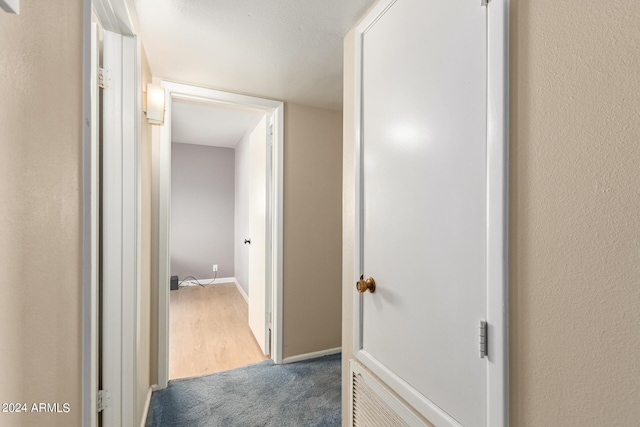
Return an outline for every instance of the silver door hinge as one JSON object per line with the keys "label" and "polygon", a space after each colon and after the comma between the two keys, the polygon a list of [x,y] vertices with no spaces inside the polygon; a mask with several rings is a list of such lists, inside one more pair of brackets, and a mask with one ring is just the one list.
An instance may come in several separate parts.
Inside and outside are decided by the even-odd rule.
{"label": "silver door hinge", "polygon": [[97,411],[100,412],[102,411],[109,406],[110,395],[108,391],[104,390],[99,390],[97,396]]}
{"label": "silver door hinge", "polygon": [[106,89],[107,87],[107,81],[106,72],[102,67],[98,67],[98,85],[100,89]]}
{"label": "silver door hinge", "polygon": [[490,0],[481,0],[481,6],[487,6],[489,4]]}
{"label": "silver door hinge", "polygon": [[488,356],[488,326],[486,321],[481,321],[480,324],[480,358],[484,358]]}

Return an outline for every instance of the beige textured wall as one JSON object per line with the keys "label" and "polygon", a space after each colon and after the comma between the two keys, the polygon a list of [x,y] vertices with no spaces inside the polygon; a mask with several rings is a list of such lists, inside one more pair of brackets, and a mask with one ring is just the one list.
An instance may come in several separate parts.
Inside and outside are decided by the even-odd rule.
{"label": "beige textured wall", "polygon": [[32,403],[70,403],[72,412],[65,414],[10,414],[0,412],[0,426],[76,426],[81,424],[81,304],[82,292],[81,269],[81,238],[82,58],[82,0],[62,0],[54,2],[35,0],[21,3],[21,15],[10,15],[0,10],[0,200],[0,272],[0,402],[11,402]]}
{"label": "beige textured wall", "polygon": [[[510,192],[510,422],[513,427],[565,426],[636,426],[640,417],[640,246],[640,6],[636,0],[600,2],[511,0]],[[353,282],[349,269],[354,242],[349,231],[353,198],[352,172],[353,114],[351,101],[354,79],[352,70],[354,37],[351,33],[345,40],[345,166],[344,195],[343,347],[345,359],[350,355]],[[343,409],[348,403],[348,387],[343,387]]]}
{"label": "beige textured wall", "polygon": [[634,0],[617,0],[606,2],[532,0],[511,2],[511,146],[510,299],[511,421],[513,426],[634,426],[640,421],[640,188],[640,3]]}
{"label": "beige textured wall", "polygon": [[[151,198],[151,140],[152,126],[148,124],[145,114],[140,110],[141,136],[140,154],[141,158],[141,216],[141,281],[138,296],[139,306],[138,321],[137,368],[137,418],[141,421],[150,384],[150,364],[151,360],[150,347],[151,343],[150,330],[151,302],[150,298],[151,288]],[[147,83],[151,82],[152,76],[144,49],[142,47],[141,58],[141,77],[142,89],[146,91]]]}
{"label": "beige textured wall", "polygon": [[283,355],[287,357],[339,347],[341,343],[341,216],[342,160],[342,116],[341,112],[285,103],[284,156],[284,272]]}

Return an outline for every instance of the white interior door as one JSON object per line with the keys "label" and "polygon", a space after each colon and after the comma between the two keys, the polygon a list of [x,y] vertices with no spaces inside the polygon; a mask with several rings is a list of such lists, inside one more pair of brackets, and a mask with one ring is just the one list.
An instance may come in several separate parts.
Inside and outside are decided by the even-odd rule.
{"label": "white interior door", "polygon": [[268,156],[266,127],[268,123],[265,116],[257,126],[250,137],[249,156],[250,173],[249,184],[249,225],[251,241],[249,255],[249,325],[262,351],[266,355],[270,353],[269,340],[269,294],[266,281],[267,212],[267,186],[268,182],[266,178]]}
{"label": "white interior door", "polygon": [[486,320],[486,273],[487,85],[487,10],[479,0],[397,0],[363,32],[362,47],[361,242],[361,274],[375,278],[377,289],[360,297],[359,351],[356,356],[389,386],[437,426],[486,426],[487,384],[487,359],[479,356],[479,322]]}
{"label": "white interior door", "polygon": [[136,406],[136,312],[139,266],[138,213],[139,157],[136,119],[138,110],[137,100],[138,88],[136,83],[137,57],[137,41],[135,37],[126,36],[105,30],[103,42],[103,62],[105,87],[102,93],[103,102],[102,129],[102,246],[102,335],[101,382],[108,401],[102,413],[102,425],[106,427],[134,425]]}

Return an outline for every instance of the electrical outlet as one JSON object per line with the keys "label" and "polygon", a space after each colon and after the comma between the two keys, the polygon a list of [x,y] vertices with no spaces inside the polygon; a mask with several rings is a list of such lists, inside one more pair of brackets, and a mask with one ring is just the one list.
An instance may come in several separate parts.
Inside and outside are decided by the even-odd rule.
{"label": "electrical outlet", "polygon": [[213,264],[213,272],[217,272],[218,270],[218,264]]}

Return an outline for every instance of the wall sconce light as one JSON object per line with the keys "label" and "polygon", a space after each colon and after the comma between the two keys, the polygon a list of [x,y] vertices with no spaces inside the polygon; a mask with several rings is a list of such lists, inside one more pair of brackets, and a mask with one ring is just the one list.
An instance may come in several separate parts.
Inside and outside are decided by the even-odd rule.
{"label": "wall sconce light", "polygon": [[19,14],[19,0],[0,0],[0,8],[2,8],[5,12],[10,13]]}
{"label": "wall sconce light", "polygon": [[144,95],[143,106],[143,110],[146,114],[148,122],[153,125],[161,125],[164,123],[165,103],[165,89],[159,85],[149,84],[147,86],[147,90]]}

